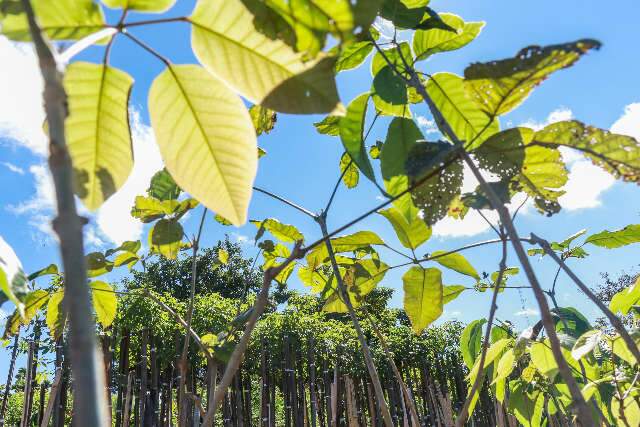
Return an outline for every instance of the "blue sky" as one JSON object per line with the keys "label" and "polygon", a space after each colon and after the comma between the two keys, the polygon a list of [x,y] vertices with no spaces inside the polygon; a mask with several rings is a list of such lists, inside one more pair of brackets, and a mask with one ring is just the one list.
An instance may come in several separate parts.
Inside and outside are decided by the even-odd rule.
{"label": "blue sky", "polygon": [[[481,35],[466,48],[419,63],[425,72],[449,71],[461,74],[468,63],[509,57],[527,45],[560,43],[588,37],[602,41],[602,50],[587,55],[575,67],[554,74],[519,108],[501,119],[503,127],[524,124],[540,127],[550,120],[572,118],[640,138],[640,61],[636,44],[640,37],[640,30],[635,21],[640,13],[640,3],[633,0],[617,0],[614,7],[604,7],[601,2],[578,0],[525,2],[504,0],[447,1],[433,0],[432,5],[437,11],[456,13],[468,21],[487,21]],[[15,250],[28,273],[59,260],[56,244],[48,229],[52,211],[52,195],[45,162],[39,75],[31,49],[0,39],[0,173],[0,234]],[[269,154],[260,161],[256,184],[290,199],[316,212],[323,207],[339,174],[338,163],[342,150],[339,139],[317,134],[312,124],[323,117],[279,115],[275,130],[258,141]],[[124,69],[136,79],[131,100],[136,166],[125,188],[93,216],[87,231],[89,249],[106,249],[117,240],[146,237],[146,230],[127,217],[133,196],[145,190],[150,175],[161,166],[149,124],[146,99],[150,84],[164,65],[120,36],[112,51],[111,64]],[[559,240],[583,228],[595,232],[640,222],[640,202],[636,186],[617,182],[586,161],[567,152],[571,174],[567,195],[563,201],[566,209],[549,219],[526,207],[516,223],[524,236],[532,232],[552,240]],[[434,237],[418,250],[419,254],[458,247],[496,237],[475,214],[460,222],[447,221],[436,226]],[[589,259],[573,263],[580,276],[589,284],[599,283],[600,272],[638,271],[640,244],[609,252],[591,248]],[[131,30],[176,63],[196,63],[189,47],[189,27],[182,22]],[[374,186],[363,180],[356,190],[340,188],[328,220],[331,230],[381,202]],[[254,194],[248,216],[254,220],[272,216],[297,226],[311,242],[321,234],[313,220],[260,194]],[[512,320],[521,328],[537,321],[536,304],[531,292],[511,290],[500,295],[498,318]],[[468,292],[445,307],[444,319],[458,319],[466,322],[484,316],[489,308],[489,295]],[[210,216],[205,226],[204,243],[211,246],[226,233],[241,243],[248,257],[256,253],[252,240],[255,230],[252,224],[238,229],[219,226]],[[371,80],[368,62],[356,70],[340,74],[338,81],[340,97],[345,104],[369,88]],[[559,304],[576,306],[591,318],[599,315],[562,275],[558,287]],[[479,271],[496,271],[499,254],[498,246],[466,251],[465,255]],[[349,230],[372,229],[393,246],[400,247],[390,226],[380,217],[372,216]],[[393,305],[402,305],[402,268],[388,273],[381,284],[396,289]],[[424,106],[412,109],[427,138],[437,138]],[[534,261],[544,287],[548,287],[556,270],[546,261]],[[384,140],[389,120],[379,120],[367,141]],[[194,6],[192,0],[179,0],[170,14],[176,16],[188,15]],[[473,284],[463,276],[445,272],[445,284]],[[99,47],[84,52],[75,59],[95,61],[103,55]],[[385,261],[392,265],[404,261],[397,254],[382,251]],[[196,214],[185,220],[186,229],[193,230]],[[6,358],[0,355],[0,375],[4,376]],[[293,275],[290,285],[297,289],[303,288]],[[107,10],[107,18],[113,22],[119,14]],[[518,276],[510,284],[526,284],[524,277]],[[142,15],[130,14],[129,21],[144,19]],[[510,252],[509,265],[519,265]]]}

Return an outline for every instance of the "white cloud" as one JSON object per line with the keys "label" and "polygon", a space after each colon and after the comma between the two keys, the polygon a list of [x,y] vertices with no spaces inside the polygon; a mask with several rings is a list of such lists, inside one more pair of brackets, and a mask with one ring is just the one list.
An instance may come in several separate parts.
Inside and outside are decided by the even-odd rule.
{"label": "white cloud", "polygon": [[601,205],[601,195],[614,184],[615,180],[612,175],[600,168],[594,165],[589,160],[579,160],[570,164],[569,180],[563,189],[567,192],[559,198],[559,202],[562,208],[570,211],[589,208],[594,208]]}
{"label": "white cloud", "polygon": [[3,165],[12,172],[13,172],[20,175],[24,175],[25,173],[24,169],[9,162],[2,162]]}
{"label": "white cloud", "polygon": [[427,118],[428,117],[418,115],[417,117],[416,115],[416,121],[418,125],[427,135],[431,134],[440,133],[435,123],[436,122]]}
{"label": "white cloud", "polygon": [[42,80],[39,70],[36,57],[31,47],[24,44],[17,44],[10,41],[5,37],[0,36],[0,86],[2,97],[0,101],[0,139],[24,146],[38,155],[43,156],[47,153],[47,143],[42,126],[45,116],[42,104]]}
{"label": "white cloud", "polygon": [[514,313],[515,316],[537,316],[539,315],[539,311],[535,309],[531,308],[525,308],[522,310]]}
{"label": "white cloud", "polygon": [[571,110],[565,107],[560,107],[550,113],[545,121],[541,122],[531,119],[521,124],[521,126],[531,128],[535,130],[539,130],[547,126],[547,125],[561,121],[571,120],[573,118],[573,114]]}

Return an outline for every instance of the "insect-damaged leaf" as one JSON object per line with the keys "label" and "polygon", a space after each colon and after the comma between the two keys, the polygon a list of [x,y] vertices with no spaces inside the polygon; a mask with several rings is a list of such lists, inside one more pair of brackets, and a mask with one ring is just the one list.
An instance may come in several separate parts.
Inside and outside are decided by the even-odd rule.
{"label": "insect-damaged leaf", "polygon": [[335,58],[321,54],[315,59],[304,62],[302,54],[296,52],[284,42],[278,39],[271,39],[255,29],[252,14],[242,0],[227,0],[223,2],[211,0],[199,0],[190,19],[192,23],[192,44],[197,58],[208,70],[252,102],[279,112],[304,114],[319,113],[328,113],[341,108],[338,97],[334,76]]}
{"label": "insect-damaged leaf", "polygon": [[407,271],[403,276],[404,302],[404,308],[411,322],[412,328],[416,334],[421,334],[424,329],[435,320],[440,317],[443,311],[443,289],[440,270],[433,268],[426,269],[416,266]]}
{"label": "insect-damaged leaf", "polygon": [[341,157],[339,164],[340,171],[342,176],[342,181],[346,187],[350,189],[354,188],[358,185],[360,173],[358,168],[346,151]]}
{"label": "insect-damaged leaf", "polygon": [[149,95],[149,107],[151,120],[165,165],[178,185],[210,209],[218,213],[237,226],[245,223],[254,180],[257,169],[257,146],[256,135],[248,112],[241,99],[223,83],[216,79],[203,68],[195,65],[172,65],[157,77],[151,87]]}
{"label": "insect-damaged leaf", "polygon": [[276,112],[270,109],[263,107],[259,105],[253,105],[249,110],[250,116],[257,135],[259,136],[264,133],[269,134],[273,129],[277,120]]}
{"label": "insect-damaged leaf", "polygon": [[166,169],[165,168],[153,175],[147,192],[149,196],[161,201],[177,199],[181,191],[180,189]]}
{"label": "insect-damaged leaf", "polygon": [[149,232],[149,244],[151,249],[169,259],[174,259],[177,257],[181,244],[182,237],[184,233],[181,225],[177,220],[171,219],[162,219],[157,222]]}
{"label": "insect-damaged leaf", "polygon": [[133,152],[128,117],[128,102],[133,79],[126,73],[113,67],[83,62],[74,62],[65,70],[64,85],[67,92],[70,113],[65,123],[66,138],[74,169],[74,190],[89,210],[96,210],[125,183],[133,167]]}
{"label": "insect-damaged leaf", "polygon": [[408,158],[406,167],[410,180],[410,185],[416,187],[410,192],[414,203],[421,210],[423,221],[431,226],[447,215],[451,203],[460,193],[463,176],[462,162],[452,145],[441,141],[436,142],[422,142],[414,146]]}
{"label": "insect-damaged leaf", "polygon": [[573,65],[580,57],[591,49],[598,49],[601,44],[597,40],[584,39],[574,42],[543,47],[537,46],[532,46],[522,49],[515,57],[497,61],[473,64],[465,69],[465,86],[468,93],[478,104],[487,115],[492,118],[509,112],[525,100],[534,88],[541,83],[553,72]]}

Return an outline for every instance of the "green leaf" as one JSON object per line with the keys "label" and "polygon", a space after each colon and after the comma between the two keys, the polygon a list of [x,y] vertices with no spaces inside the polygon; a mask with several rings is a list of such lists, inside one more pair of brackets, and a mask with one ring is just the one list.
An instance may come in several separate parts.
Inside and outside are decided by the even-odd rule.
{"label": "green leaf", "polygon": [[602,331],[596,330],[590,330],[581,335],[576,341],[571,352],[572,357],[577,360],[579,360],[588,354],[592,352],[598,345],[604,334]]}
{"label": "green leaf", "polygon": [[468,262],[464,256],[458,253],[452,253],[441,256],[439,255],[447,253],[445,251],[436,251],[430,254],[430,257],[435,257],[434,261],[445,267],[455,271],[461,274],[475,278],[476,280],[480,280],[480,277],[474,267]]}
{"label": "green leaf", "polygon": [[374,78],[371,91],[374,104],[380,114],[400,117],[411,118],[411,112],[409,108],[409,102],[408,89],[403,79],[395,72],[402,72],[403,77],[408,78],[408,73],[401,71],[406,69],[405,63],[409,64],[413,63],[411,49],[408,43],[402,41],[398,48],[394,47],[383,50],[384,54],[377,52],[372,59],[371,68],[371,73]]}
{"label": "green leaf", "polygon": [[36,279],[37,278],[47,275],[58,275],[59,273],[58,266],[55,264],[50,264],[50,265],[29,275],[27,278],[28,281],[32,281]]}
{"label": "green leaf", "polygon": [[67,93],[70,113],[65,123],[66,138],[74,169],[74,190],[89,210],[96,210],[125,183],[133,167],[133,152],[128,117],[128,100],[133,80],[127,73],[112,67],[84,62],[74,62],[68,66],[65,72],[64,85]]}
{"label": "green leaf", "polygon": [[417,61],[423,60],[436,53],[455,50],[459,49],[467,45],[477,37],[484,26],[484,22],[471,22],[465,23],[462,18],[456,15],[448,13],[443,13],[439,15],[442,20],[455,31],[438,28],[434,28],[427,30],[416,30],[413,36],[413,48]]}
{"label": "green leaf", "polygon": [[[513,340],[509,338],[503,338],[490,345],[486,353],[484,361],[484,365],[483,369],[485,369],[497,360],[499,361],[502,356],[513,343]],[[481,358],[479,356],[475,361],[475,362],[467,378],[472,385],[475,381],[479,372]],[[478,398],[474,396],[474,401]]]}
{"label": "green leaf", "polygon": [[17,334],[21,325],[28,325],[42,306],[49,300],[49,294],[46,290],[38,289],[40,290],[35,290],[27,294],[24,300],[24,312],[22,313],[16,309],[14,313],[8,318],[4,335],[4,338]]}
{"label": "green leaf", "polygon": [[253,22],[253,15],[242,0],[228,0],[221,2],[210,0],[199,0],[190,19],[192,23],[192,44],[196,57],[208,70],[252,102],[280,112],[308,114],[315,113],[328,113],[341,107],[338,97],[334,76],[335,58],[320,55],[315,59],[306,61],[284,42],[277,39],[271,39],[257,31]]}
{"label": "green leaf", "polygon": [[407,271],[403,276],[404,302],[404,308],[411,322],[414,332],[419,335],[422,333],[425,328],[442,315],[443,309],[443,289],[440,270],[433,268],[424,269],[420,267],[416,266]]}
{"label": "green leaf", "polygon": [[54,293],[50,297],[47,306],[46,323],[51,335],[54,340],[57,340],[62,334],[64,330],[66,319],[66,314],[62,304],[64,296],[64,292],[61,290]]}
{"label": "green leaf", "polygon": [[[434,75],[427,81],[426,90],[437,109],[457,138],[465,143],[465,147],[472,149],[479,146],[489,137],[499,131],[499,124],[497,119],[488,117],[481,109],[479,105],[471,98],[465,90],[464,81],[461,77],[451,73],[442,72]],[[436,120],[441,132],[448,137],[446,129],[441,126],[438,120]]]}
{"label": "green leaf", "polygon": [[215,221],[224,226],[228,226],[232,225],[231,222],[228,221],[223,217],[217,214],[214,217]]}
{"label": "green leaf", "polygon": [[611,133],[607,130],[585,125],[577,121],[566,121],[551,124],[536,133],[534,139],[536,144],[551,147],[563,146],[575,149],[581,152],[594,163],[616,177],[628,182],[640,182],[640,143],[633,137]]}
{"label": "green leaf", "polygon": [[549,75],[558,70],[571,66],[584,54],[593,48],[598,49],[600,45],[599,41],[585,39],[574,42],[543,47],[537,46],[530,46],[521,50],[515,57],[486,63],[475,63],[465,69],[465,85],[468,93],[477,103],[489,117],[495,117],[509,112],[525,100],[534,88],[545,80]]}
{"label": "green leaf", "polygon": [[[370,231],[359,231],[359,232],[330,239],[333,249],[336,254],[340,253],[356,251],[356,250],[370,247],[372,245],[385,245],[384,241],[375,233]],[[328,256],[326,245],[318,245],[306,255],[307,263],[314,269],[325,261]]]}
{"label": "green leaf", "polygon": [[176,0],[101,0],[105,5],[111,8],[124,8],[137,11],[149,13],[162,13],[167,11],[175,4]]}
{"label": "green leaf", "polygon": [[[409,188],[409,178],[406,167],[406,164],[410,157],[412,151],[416,145],[418,140],[422,140],[424,136],[413,120],[402,118],[395,118],[389,126],[384,144],[380,153],[381,171],[386,191],[392,196],[397,196]],[[411,221],[419,213],[413,202],[410,194],[405,194],[393,202],[395,207],[400,211],[407,221]]]}
{"label": "green leaf", "polygon": [[228,264],[229,260],[229,254],[225,249],[221,248],[219,248],[218,251],[218,258],[222,264]]}
{"label": "green leaf", "polygon": [[314,123],[314,125],[319,133],[331,136],[340,136],[340,126],[341,116],[330,115],[326,117],[321,121]]}
{"label": "green leaf", "polygon": [[277,120],[277,116],[276,112],[267,108],[263,107],[259,105],[253,105],[249,110],[250,116],[257,135],[259,136],[264,133],[269,134],[273,129]]}
{"label": "green leaf", "polygon": [[427,6],[431,0],[384,0],[379,14],[384,18],[392,22],[398,27],[402,29],[409,29],[414,28],[420,24],[420,23],[428,13],[426,5]]}
{"label": "green leaf", "polygon": [[[428,142],[424,141],[414,146],[408,158],[406,166],[410,181],[410,185],[414,187],[411,193],[413,202],[421,211],[423,219],[430,227],[449,213],[449,207],[460,194],[463,178],[463,170],[461,158],[450,159],[452,155],[456,155],[453,146],[445,142]],[[450,162],[446,168],[441,166]]]}
{"label": "green leaf", "polygon": [[465,286],[459,285],[444,285],[443,288],[443,304],[447,305],[446,304],[456,299],[461,293],[467,289]]}
{"label": "green leaf", "polygon": [[346,187],[350,189],[354,188],[358,185],[360,173],[358,168],[346,151],[341,157],[339,165],[340,170],[342,177],[342,181]]}
{"label": "green leaf", "polygon": [[513,414],[519,422],[523,425],[531,427],[541,427],[541,420],[544,409],[545,397],[539,390],[535,390],[529,393],[527,389],[528,384],[520,378],[509,383],[510,394],[508,408],[509,413]]}
{"label": "green leaf", "polygon": [[151,250],[162,255],[163,256],[168,259],[175,259],[177,256],[181,245],[181,241],[184,233],[182,226],[178,221],[170,219],[162,219],[154,225],[149,234],[149,243]]}
{"label": "green leaf", "polygon": [[367,105],[370,96],[369,93],[364,93],[356,97],[348,106],[346,115],[339,120],[340,137],[345,150],[364,175],[375,183],[375,176],[368,156],[364,144],[364,125],[366,117]]}
{"label": "green leaf", "polygon": [[554,379],[558,372],[558,367],[548,341],[543,342],[537,342],[533,343],[529,351],[531,357],[531,361],[541,374],[547,376],[550,380]]}
{"label": "green leaf", "polygon": [[262,234],[260,230],[265,230],[269,232],[278,239],[284,242],[293,243],[299,241],[304,240],[304,236],[295,226],[288,224],[284,224],[273,218],[269,218],[262,221],[251,220],[250,222],[258,228],[258,235],[255,240],[259,240]]}
{"label": "green leaf", "polygon": [[103,328],[108,328],[113,322],[116,316],[117,310],[117,298],[115,293],[113,287],[106,283],[101,281],[94,281],[89,284],[92,292],[92,300],[97,319]]}
{"label": "green leaf", "polygon": [[579,337],[586,332],[592,329],[592,328],[587,318],[576,309],[572,307],[559,307],[551,310],[552,314],[558,317],[554,319],[556,322],[556,330],[577,339]]}
{"label": "green leaf", "polygon": [[361,41],[349,44],[342,49],[339,54],[335,66],[335,71],[336,73],[357,68],[364,62],[373,49],[373,43],[369,41]]}
{"label": "green leaf", "polygon": [[629,393],[629,395],[622,395],[626,397],[621,401],[616,398],[611,398],[611,413],[615,419],[615,425],[621,425],[619,426],[627,425],[631,426],[640,424],[640,403],[638,403],[637,388],[633,393]]}
{"label": "green leaf", "polygon": [[639,276],[634,284],[620,291],[613,296],[609,304],[609,307],[612,312],[627,315],[632,307],[640,302],[640,278]]}
{"label": "green leaf", "polygon": [[[637,362],[635,357],[626,344],[623,338],[617,334],[609,340],[609,346],[614,354],[623,360],[627,363],[632,366],[636,366]],[[640,331],[636,328],[629,330],[632,339],[638,346],[640,343]]]}
{"label": "green leaf", "polygon": [[[31,2],[40,27],[46,33],[48,37],[54,40],[77,40],[103,29],[105,25],[104,17],[101,7],[91,0],[32,0]],[[2,34],[15,41],[31,41],[29,26],[24,12],[19,14],[10,14],[2,18]]]}
{"label": "green leaf", "polygon": [[479,319],[469,323],[462,332],[460,339],[460,349],[464,361],[469,370],[474,366],[476,358],[481,351],[481,347],[483,326],[487,321],[486,319]]}
{"label": "green leaf", "polygon": [[[151,87],[149,95],[149,108],[151,120],[165,165],[178,185],[206,206],[238,226],[245,223],[254,180],[257,169],[257,142],[251,119],[241,99],[204,69],[194,65],[172,65],[157,77]],[[235,1],[224,2],[223,8]]]}
{"label": "green leaf", "polygon": [[496,134],[489,138],[475,151],[480,166],[498,176],[504,181],[511,181],[510,187],[512,192],[523,191],[533,198],[539,210],[549,214],[559,211],[558,198],[565,193],[560,189],[568,182],[568,172],[562,160],[561,154],[556,148],[539,146],[534,141],[534,132],[528,128],[513,128]]}
{"label": "green leaf", "polygon": [[[364,259],[358,260],[350,258],[342,260],[349,263],[339,262],[340,268],[349,299],[354,307],[360,307],[364,297],[370,293],[384,277],[389,267],[387,264],[373,259]],[[325,286],[322,290],[322,295],[327,299],[322,309],[328,312],[347,313],[347,308],[336,289],[337,285],[336,281],[333,280],[328,283],[329,287]]]}
{"label": "green leaf", "polygon": [[85,259],[87,267],[87,273],[88,277],[96,277],[105,274],[113,270],[114,265],[112,261],[107,260],[104,254],[100,252],[93,252],[86,255]]}
{"label": "green leaf", "polygon": [[114,267],[119,267],[123,265],[127,265],[130,271],[136,263],[140,260],[140,257],[134,253],[130,252],[121,252],[114,260]]}
{"label": "green leaf", "polygon": [[147,192],[150,197],[157,199],[161,201],[177,199],[181,191],[169,173],[166,169],[163,169],[156,173],[152,178]]}
{"label": "green leaf", "polygon": [[515,357],[513,349],[508,349],[502,356],[499,360],[496,371],[496,376],[491,384],[494,384],[501,380],[506,379],[512,372],[515,367]]}
{"label": "green leaf", "polygon": [[620,230],[610,231],[606,230],[602,232],[591,235],[586,238],[585,243],[589,243],[593,245],[610,249],[622,247],[631,244],[640,242],[640,224],[632,224],[634,225],[629,225]]}
{"label": "green leaf", "polygon": [[408,222],[406,218],[397,208],[393,207],[385,210],[378,211],[378,213],[386,218],[391,224],[399,240],[403,246],[409,249],[415,249],[424,243],[431,237],[432,231],[417,214]]}

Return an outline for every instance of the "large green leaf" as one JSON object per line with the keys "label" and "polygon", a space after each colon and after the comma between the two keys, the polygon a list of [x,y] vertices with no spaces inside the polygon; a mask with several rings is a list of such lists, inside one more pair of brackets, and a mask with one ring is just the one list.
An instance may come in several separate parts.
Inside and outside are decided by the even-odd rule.
{"label": "large green leaf", "polygon": [[85,259],[87,267],[87,273],[88,277],[95,277],[111,272],[114,266],[114,263],[106,258],[104,254],[100,252],[93,252],[86,255]]}
{"label": "large green leaf", "polygon": [[[350,258],[345,259],[343,258],[339,261],[340,269],[349,299],[354,307],[358,307],[362,302],[364,297],[370,293],[384,277],[389,267],[387,264],[370,258],[358,260]],[[343,313],[347,312],[347,308],[336,289],[338,283],[334,280],[329,283],[330,288],[324,287],[322,294],[326,299],[323,309],[325,311]]]}
{"label": "large green leaf", "polygon": [[380,14],[383,18],[393,22],[398,28],[408,29],[417,27],[428,13],[427,5],[429,4],[430,0],[383,0],[383,2]]}
{"label": "large green leaf", "polygon": [[496,372],[496,376],[493,381],[493,385],[494,384],[501,380],[506,379],[511,373],[515,367],[515,357],[513,349],[509,349],[502,355],[498,362]]}
{"label": "large green leaf", "polygon": [[22,302],[28,291],[27,278],[22,268],[20,261],[13,250],[1,236],[0,239],[0,292],[0,306],[9,299],[16,307],[18,313],[23,314],[24,306]]}
{"label": "large green leaf", "polygon": [[[395,118],[389,126],[384,144],[380,153],[381,169],[383,179],[386,191],[392,196],[397,196],[409,188],[409,178],[407,173],[406,164],[418,140],[422,140],[424,136],[413,120],[404,118]],[[411,199],[411,194],[405,194],[394,201],[394,205],[408,221],[412,220],[417,215],[418,211]]]}
{"label": "large green leaf", "polygon": [[[464,141],[466,147],[473,148],[478,146],[489,137],[499,131],[499,124],[497,119],[488,117],[481,109],[479,105],[465,92],[464,80],[455,74],[443,72],[434,74],[426,85],[426,90],[436,108],[459,140]],[[445,136],[450,137],[437,119],[436,122]]]}
{"label": "large green leaf", "polygon": [[445,285],[443,288],[443,304],[447,304],[457,298],[461,293],[467,289],[465,286],[459,285]]}
{"label": "large green leaf", "polygon": [[591,235],[586,238],[585,243],[589,243],[593,245],[610,249],[622,247],[631,244],[640,242],[640,224],[632,224],[634,225],[629,225],[620,230],[610,231],[606,230],[602,232]]}
{"label": "large green leaf", "polygon": [[406,42],[401,42],[398,48],[394,47],[383,50],[384,53],[378,52],[374,55],[371,64],[371,72],[374,77],[371,90],[372,94],[372,98],[377,111],[381,114],[386,115],[410,118],[411,114],[409,107],[409,99],[408,88],[402,77],[397,74],[399,71],[404,78],[409,78],[408,72],[403,71],[407,68],[405,64],[410,64],[413,62],[410,45]]}
{"label": "large green leaf", "polygon": [[373,43],[370,41],[360,41],[349,44],[341,50],[336,62],[335,67],[336,73],[342,71],[354,69],[361,65],[366,59],[373,49]]}
{"label": "large green leaf", "polygon": [[175,4],[176,0],[101,0],[105,5],[111,8],[124,8],[137,11],[149,13],[161,13],[166,11],[172,7]]}
{"label": "large green leaf", "polygon": [[480,166],[499,177],[505,182],[510,182],[510,188],[511,192],[523,191],[533,198],[539,210],[549,213],[553,213],[559,211],[558,198],[565,193],[559,189],[565,185],[568,180],[568,172],[562,161],[561,153],[555,148],[540,146],[534,142],[534,133],[531,129],[522,127],[509,129],[496,134],[487,139],[475,152]]}
{"label": "large green leaf", "polygon": [[117,310],[117,298],[113,288],[107,283],[100,281],[94,281],[89,284],[92,292],[92,300],[97,319],[103,328],[108,328],[113,322],[116,316]]}
{"label": "large green leaf", "polygon": [[620,291],[613,296],[609,304],[610,310],[615,313],[621,313],[624,315],[628,314],[629,310],[640,302],[640,278],[639,276],[634,284]]}
{"label": "large green leaf", "polygon": [[431,226],[448,214],[450,206],[460,194],[463,178],[463,170],[461,158],[451,158],[455,156],[452,145],[443,141],[431,142],[426,141],[415,145],[409,155],[406,166],[412,189],[411,194],[414,204],[420,209],[424,222]]}
{"label": "large green leaf", "polygon": [[151,249],[169,259],[175,259],[177,256],[181,245],[181,241],[184,233],[182,226],[178,221],[171,219],[162,219],[157,222],[149,232],[149,244]]}
{"label": "large green leaf", "polygon": [[403,275],[404,303],[404,308],[411,322],[413,330],[417,334],[421,334],[425,328],[442,315],[443,309],[443,288],[440,269],[432,268],[424,269],[418,266],[414,266]]}
{"label": "large green leaf", "polygon": [[256,135],[248,112],[241,99],[204,69],[194,65],[181,65],[169,67],[154,80],[149,93],[149,107],[151,120],[165,165],[177,184],[205,205],[237,226],[245,223],[254,180],[257,169],[257,148]]}
{"label": "large green leaf", "polygon": [[509,382],[510,395],[508,407],[510,413],[512,413],[521,424],[530,427],[541,427],[541,421],[544,409],[545,398],[545,394],[536,389],[532,391],[528,391],[528,384],[524,381],[519,379]]}
{"label": "large green leaf", "polygon": [[430,254],[430,257],[434,257],[433,261],[438,263],[445,267],[465,275],[475,278],[476,280],[480,280],[480,276],[475,269],[464,256],[458,253],[452,253],[444,255],[446,251],[436,251]]}
{"label": "large green leaf", "polygon": [[346,151],[363,174],[372,181],[375,181],[374,173],[364,145],[364,125],[366,117],[367,105],[370,96],[369,93],[363,93],[357,97],[348,105],[346,115],[340,119],[339,125],[341,141]]}
{"label": "large green leaf", "polygon": [[6,337],[14,335],[18,333],[19,329],[22,325],[28,325],[43,305],[46,304],[49,298],[49,293],[43,289],[38,289],[27,294],[24,300],[24,309],[23,313],[16,309],[12,315],[8,318],[4,335]]}
{"label": "large green leaf", "polygon": [[487,321],[486,319],[479,319],[469,323],[464,329],[460,338],[460,348],[464,362],[469,370],[474,366],[476,358],[481,350],[483,326]]}
{"label": "large green leaf", "polygon": [[[350,252],[370,247],[372,245],[385,245],[384,241],[375,233],[371,231],[360,231],[355,233],[330,239],[334,253],[339,253]],[[315,268],[326,260],[328,256],[328,251],[325,244],[317,246],[306,255],[307,263],[313,268]]]}
{"label": "large green leaf", "polygon": [[63,334],[66,318],[66,314],[63,306],[64,292],[61,290],[54,292],[50,297],[47,306],[46,323],[51,335],[54,340],[56,340]]}
{"label": "large green leaf", "polygon": [[297,53],[284,42],[277,39],[273,40],[256,30],[253,21],[253,15],[241,0],[226,0],[222,2],[211,0],[199,0],[190,19],[192,23],[192,44],[197,58],[211,72],[252,102],[284,113],[328,113],[340,107],[334,76],[335,58],[319,55],[316,59],[304,62],[301,54]]}
{"label": "large green leaf", "polygon": [[404,247],[414,250],[429,239],[431,237],[432,231],[418,215],[413,216],[410,222],[397,208],[393,207],[385,210],[378,211],[378,213],[386,218],[391,224],[399,240]]}
{"label": "large green leaf", "polygon": [[459,49],[467,45],[477,37],[484,26],[484,22],[464,22],[463,19],[456,15],[448,13],[443,13],[439,15],[444,23],[456,31],[439,28],[434,28],[426,30],[416,30],[413,36],[413,49],[416,56],[416,60],[423,60],[436,53],[455,50]]}
{"label": "large green leaf", "polygon": [[109,66],[84,62],[74,62],[66,69],[64,83],[68,98],[70,114],[65,123],[67,143],[74,167],[74,190],[89,210],[96,210],[125,183],[133,167],[133,152],[128,117],[128,102],[133,79],[125,72]]}
{"label": "large green leaf", "polygon": [[58,275],[59,273],[58,266],[55,264],[50,264],[50,265],[33,273],[30,274],[27,279],[30,281],[34,280],[37,278],[47,275]]}
{"label": "large green leaf", "polygon": [[570,66],[574,63],[584,54],[591,49],[600,47],[600,43],[594,40],[584,39],[574,42],[543,47],[537,46],[532,46],[522,49],[515,57],[486,63],[475,63],[465,69],[465,85],[468,93],[489,117],[494,117],[507,113],[524,101],[535,87],[541,83],[553,72]]}
{"label": "large green leaf", "polygon": [[553,147],[563,146],[575,149],[580,151],[597,165],[604,169],[616,177],[628,182],[640,182],[640,143],[631,136],[615,134],[605,130],[583,124],[577,121],[566,121],[551,124],[536,133],[534,139],[536,144]]}
{"label": "large green leaf", "polygon": [[[31,0],[32,5],[41,29],[53,40],[77,40],[102,29],[105,25],[104,17],[100,6],[92,0]],[[1,22],[2,34],[12,40],[21,41],[27,41],[31,40],[29,27],[25,13],[11,14],[4,17]]]}

